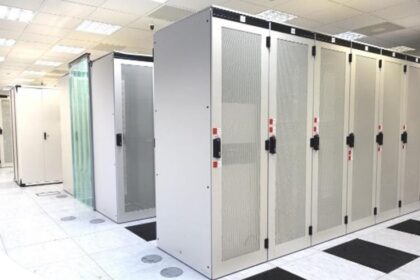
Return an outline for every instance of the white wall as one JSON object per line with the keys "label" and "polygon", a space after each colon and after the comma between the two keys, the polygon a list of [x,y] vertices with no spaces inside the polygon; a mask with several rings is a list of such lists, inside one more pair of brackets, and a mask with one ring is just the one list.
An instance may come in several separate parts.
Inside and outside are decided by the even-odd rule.
{"label": "white wall", "polygon": [[60,90],[60,94],[61,100],[60,104],[61,124],[61,131],[62,153],[62,161],[63,181],[64,189],[69,193],[73,194],[73,180],[72,157],[72,149],[71,130],[70,107],[69,82],[69,77],[70,76],[66,75],[59,80],[58,86]]}

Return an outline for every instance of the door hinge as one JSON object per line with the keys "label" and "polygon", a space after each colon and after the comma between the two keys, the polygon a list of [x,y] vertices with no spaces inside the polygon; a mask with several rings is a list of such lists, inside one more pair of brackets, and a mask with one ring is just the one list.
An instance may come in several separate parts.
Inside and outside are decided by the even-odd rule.
{"label": "door hinge", "polygon": [[398,207],[401,208],[402,206],[402,201],[400,199],[398,202]]}
{"label": "door hinge", "polygon": [[266,46],[269,50],[271,47],[271,36],[267,36],[266,39]]}
{"label": "door hinge", "polygon": [[352,59],[353,57],[351,52],[349,55],[349,63],[352,63]]}
{"label": "door hinge", "polygon": [[377,207],[374,207],[374,211],[373,212],[376,217],[377,214]]}
{"label": "door hinge", "polygon": [[276,138],[275,136],[271,136],[268,140],[265,141],[265,150],[267,151],[271,154],[276,154]]}
{"label": "door hinge", "polygon": [[383,68],[382,67],[382,59],[380,59],[379,62],[379,69]]}
{"label": "door hinge", "polygon": [[269,249],[269,240],[267,237],[264,241],[264,247],[265,249]]}
{"label": "door hinge", "polygon": [[310,140],[310,146],[313,150],[318,151],[320,148],[320,136],[317,134],[313,136]]}
{"label": "door hinge", "polygon": [[348,147],[353,148],[354,148],[355,142],[355,137],[354,133],[350,133],[347,137],[346,139],[346,143]]}
{"label": "door hinge", "polygon": [[316,54],[316,46],[313,46],[312,49],[312,56],[314,56],[315,58]]}
{"label": "door hinge", "polygon": [[405,72],[403,73],[407,73],[407,65],[404,65],[403,71]]}
{"label": "door hinge", "polygon": [[344,218],[344,224],[346,224],[347,226],[348,222],[348,217],[347,214]]}
{"label": "door hinge", "polygon": [[312,236],[313,234],[313,227],[311,226],[309,226],[309,230],[307,231],[309,231],[309,235]]}

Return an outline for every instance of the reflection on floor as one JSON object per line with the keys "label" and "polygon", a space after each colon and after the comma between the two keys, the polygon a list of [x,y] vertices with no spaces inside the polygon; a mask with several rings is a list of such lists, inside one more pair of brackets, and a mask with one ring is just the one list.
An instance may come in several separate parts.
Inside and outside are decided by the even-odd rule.
{"label": "reflection on floor", "polygon": [[[13,279],[5,277],[3,268],[11,260],[22,268],[39,276],[43,279],[72,279],[139,279],[143,280],[154,279],[191,279],[198,280],[206,278],[156,248],[156,242],[144,240],[125,228],[155,221],[151,219],[143,221],[118,225],[98,213],[91,210],[68,195],[64,193],[61,185],[20,188],[12,182],[12,169],[0,169],[0,279]],[[393,225],[408,220],[420,221],[420,212],[415,212],[405,216],[313,247],[237,273],[224,278],[226,280],[253,279],[278,280],[280,275],[282,279],[395,279],[419,279],[420,271],[420,259],[414,257],[420,255],[420,236],[395,229],[387,228]],[[349,256],[338,249],[325,250],[344,243],[359,246],[374,243],[407,253],[405,256],[415,256],[399,263],[397,268],[388,273],[361,264],[350,260],[354,255]],[[416,223],[411,222],[403,227],[415,230]],[[360,241],[349,242],[355,239]],[[335,256],[332,251],[338,252]]]}

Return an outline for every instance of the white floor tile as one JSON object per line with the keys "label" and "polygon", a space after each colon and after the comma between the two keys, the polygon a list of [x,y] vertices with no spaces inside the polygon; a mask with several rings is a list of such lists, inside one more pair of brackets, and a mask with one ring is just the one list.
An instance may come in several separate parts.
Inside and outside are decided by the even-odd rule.
{"label": "white floor tile", "polygon": [[420,259],[417,259],[413,261],[398,269],[394,271],[389,274],[391,277],[395,277],[397,279],[412,280],[416,280],[420,279]]}

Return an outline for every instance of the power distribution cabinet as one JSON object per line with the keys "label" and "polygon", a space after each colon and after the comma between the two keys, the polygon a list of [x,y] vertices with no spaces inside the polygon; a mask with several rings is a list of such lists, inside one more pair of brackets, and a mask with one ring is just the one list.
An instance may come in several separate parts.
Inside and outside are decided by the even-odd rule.
{"label": "power distribution cabinet", "polygon": [[155,217],[155,190],[153,112],[153,57],[147,56],[133,55],[115,52],[94,61],[91,68],[92,90],[92,113],[94,164],[95,188],[95,209],[118,223],[147,218]]}
{"label": "power distribution cabinet", "polygon": [[[419,150],[416,127],[418,121],[416,89],[419,82],[417,63],[411,63],[406,71],[407,57],[378,48],[256,18],[216,7],[212,7],[160,30],[155,36],[155,100],[157,245],[162,249],[208,277],[213,279],[345,234],[397,215],[400,199],[407,209],[414,209],[418,206],[419,176]],[[403,104],[408,97],[410,103],[408,112]],[[405,93],[407,76],[409,81],[407,97]],[[414,135],[407,143],[407,134]],[[408,149],[415,153],[408,157]]]}
{"label": "power distribution cabinet", "polygon": [[15,159],[14,164],[16,182],[21,186],[25,186],[52,183],[58,183],[62,181],[61,160],[60,105],[58,91],[52,88],[47,88],[23,86],[18,86],[11,91],[12,105],[12,115]]}

